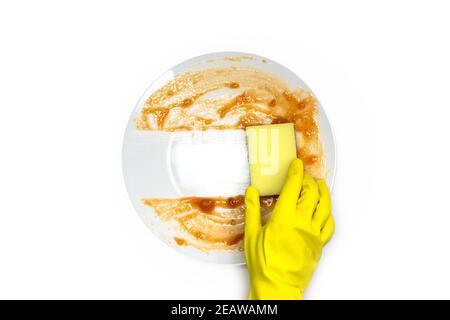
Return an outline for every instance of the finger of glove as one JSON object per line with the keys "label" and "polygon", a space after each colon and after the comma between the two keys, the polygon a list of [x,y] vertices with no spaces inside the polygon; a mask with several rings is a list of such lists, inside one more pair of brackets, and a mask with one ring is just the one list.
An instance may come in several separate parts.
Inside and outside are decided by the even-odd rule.
{"label": "finger of glove", "polygon": [[331,201],[330,193],[325,181],[323,180],[318,180],[317,182],[320,198],[313,216],[313,225],[317,230],[321,230],[324,226],[329,217],[330,217],[332,208]]}
{"label": "finger of glove", "polygon": [[335,229],[335,224],[334,219],[332,215],[330,215],[323,228],[321,231],[321,240],[324,245],[330,241],[334,233]]}
{"label": "finger of glove", "polygon": [[256,236],[261,228],[261,222],[260,203],[259,194],[257,190],[253,186],[249,186],[246,191],[245,198],[245,231],[244,229],[245,235],[245,242],[249,241]]}
{"label": "finger of glove", "polygon": [[311,221],[313,215],[319,200],[319,189],[317,184],[315,180],[307,173],[305,173],[303,179],[302,191],[301,192],[300,197],[297,202],[297,212],[304,218],[308,221]]}
{"label": "finger of glove", "polygon": [[290,212],[295,212],[296,203],[299,197],[302,186],[303,176],[304,170],[303,163],[300,159],[296,159],[291,162],[289,167],[287,176],[286,181],[283,187],[272,214],[270,220],[280,219],[276,216],[287,214]]}

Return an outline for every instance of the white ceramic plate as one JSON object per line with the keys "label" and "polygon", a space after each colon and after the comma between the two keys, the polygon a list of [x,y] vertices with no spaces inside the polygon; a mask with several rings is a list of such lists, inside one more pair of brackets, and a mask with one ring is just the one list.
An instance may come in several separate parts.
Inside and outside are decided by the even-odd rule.
{"label": "white ceramic plate", "polygon": [[[149,228],[162,240],[177,250],[192,257],[211,262],[234,264],[245,263],[243,251],[214,251],[204,252],[188,246],[177,246],[173,239],[174,235],[167,225],[159,220],[154,214],[151,207],[145,205],[141,202],[141,198],[176,198],[186,196],[232,196],[243,193],[248,183],[248,168],[246,164],[245,136],[243,130],[227,130],[223,131],[209,130],[202,132],[165,132],[136,130],[134,119],[138,115],[147,98],[156,90],[176,76],[185,72],[199,69],[235,65],[255,67],[279,76],[290,85],[310,90],[308,86],[293,72],[272,60],[252,54],[237,52],[219,52],[196,57],[173,67],[156,80],[145,92],[132,113],[125,133],[123,145],[123,170],[126,186],[131,200],[136,210]],[[331,128],[325,113],[319,101],[319,115],[317,120],[324,149],[328,183],[331,189],[333,184],[335,168],[335,147]],[[225,159],[213,150],[218,146],[230,155]],[[187,143],[192,135],[197,135],[195,141],[203,142],[195,145]],[[254,57],[254,59],[222,59],[226,57],[243,57]],[[217,171],[218,163],[221,169]],[[264,59],[265,63],[260,62]]]}

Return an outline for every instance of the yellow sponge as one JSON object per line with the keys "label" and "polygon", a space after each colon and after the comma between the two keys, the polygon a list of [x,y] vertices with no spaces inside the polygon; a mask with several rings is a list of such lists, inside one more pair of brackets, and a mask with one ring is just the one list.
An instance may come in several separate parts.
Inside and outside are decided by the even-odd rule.
{"label": "yellow sponge", "polygon": [[297,158],[294,126],[291,122],[286,124],[264,125],[247,127],[246,129],[249,158],[251,183],[258,191],[261,196],[274,195],[279,195],[285,180],[290,163]]}

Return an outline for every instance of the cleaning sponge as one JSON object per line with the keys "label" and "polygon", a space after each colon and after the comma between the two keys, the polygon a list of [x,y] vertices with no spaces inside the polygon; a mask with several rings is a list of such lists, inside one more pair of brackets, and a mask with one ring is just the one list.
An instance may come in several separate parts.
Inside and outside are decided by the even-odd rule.
{"label": "cleaning sponge", "polygon": [[290,163],[297,157],[295,135],[294,127],[292,123],[256,126],[247,127],[246,129],[249,158],[251,183],[258,191],[261,196],[275,195],[279,195],[285,180]]}

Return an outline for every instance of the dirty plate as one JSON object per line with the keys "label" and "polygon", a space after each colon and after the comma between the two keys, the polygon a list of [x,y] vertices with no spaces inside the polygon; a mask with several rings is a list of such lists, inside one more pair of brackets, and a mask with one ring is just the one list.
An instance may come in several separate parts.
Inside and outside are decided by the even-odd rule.
{"label": "dirty plate", "polygon": [[[135,119],[139,118],[142,108],[149,96],[175,77],[188,71],[196,71],[211,68],[218,68],[231,66],[255,68],[277,76],[290,86],[297,87],[310,91],[306,84],[295,74],[281,65],[269,59],[251,54],[231,52],[221,52],[200,56],[186,61],[169,70],[153,83],[145,92],[132,113],[125,133],[123,145],[123,170],[126,186],[133,205],[145,223],[159,238],[178,251],[195,258],[215,263],[236,264],[245,263],[243,250],[201,250],[194,246],[180,244],[179,236],[169,224],[162,221],[150,206],[144,204],[142,199],[157,198],[169,199],[196,196],[209,197],[229,197],[244,193],[249,181],[244,130],[211,130],[189,131],[178,130],[173,132],[153,130],[138,130]],[[324,151],[324,158],[328,183],[332,188],[335,168],[335,147],[330,124],[319,101],[317,122]]]}

